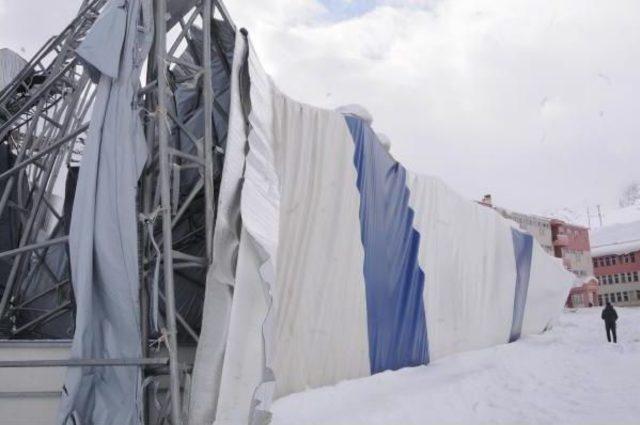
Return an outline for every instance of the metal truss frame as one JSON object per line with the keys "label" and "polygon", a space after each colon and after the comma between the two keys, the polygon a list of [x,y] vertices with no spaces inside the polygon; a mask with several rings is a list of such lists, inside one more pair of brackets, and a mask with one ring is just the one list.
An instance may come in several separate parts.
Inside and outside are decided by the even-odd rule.
{"label": "metal truss frame", "polygon": [[[106,367],[138,366],[145,372],[145,405],[150,397],[149,382],[155,379],[159,370],[148,371],[150,365],[163,365],[169,381],[167,404],[156,418],[157,422],[181,425],[185,422],[182,400],[183,389],[187,390],[186,375],[192,366],[182,363],[178,356],[179,343],[189,338],[197,343],[198,333],[176,309],[174,276],[188,269],[201,269],[204,275],[211,262],[219,176],[214,169],[215,156],[224,155],[224,135],[217,134],[213,119],[214,108],[220,113],[224,112],[217,102],[212,85],[212,54],[219,54],[228,74],[231,68],[213,29],[215,20],[224,22],[235,29],[227,11],[219,0],[200,0],[178,21],[177,30],[167,27],[167,0],[154,0],[155,27],[154,48],[148,57],[145,83],[139,94],[139,100],[145,107],[144,118],[149,157],[139,184],[138,200],[140,223],[139,229],[141,312],[143,355],[141,359],[83,359],[70,361],[2,362],[0,367],[37,367],[102,365]],[[7,143],[15,156],[15,164],[0,175],[0,216],[7,208],[17,212],[19,219],[19,243],[16,249],[0,252],[0,260],[11,263],[10,274],[0,301],[0,322],[14,317],[36,300],[55,291],[61,295],[57,306],[41,313],[35,320],[11,328],[11,336],[17,338],[61,316],[74,308],[70,276],[62,277],[49,270],[44,258],[52,246],[67,244],[68,236],[63,214],[52,202],[53,187],[62,169],[78,163],[89,124],[87,120],[94,99],[95,89],[86,70],[78,61],[75,50],[108,0],[85,0],[77,17],[56,37],[47,42],[11,84],[0,93],[0,143]],[[203,137],[195,137],[173,111],[170,104],[175,86],[171,71],[177,66],[194,83],[204,107]],[[26,299],[24,284],[35,270],[45,273],[54,283]],[[176,174],[185,169],[196,171],[198,177],[186,196],[176,196]],[[202,49],[195,54],[196,63],[186,63],[178,53],[196,48],[191,37],[194,27],[203,32]],[[158,334],[151,330],[149,312],[154,302],[163,306],[163,325]],[[175,130],[185,135],[195,149],[188,153],[172,144]],[[200,255],[184,252],[181,247],[195,238],[203,242],[204,250]],[[203,225],[194,226],[184,235],[184,224],[195,210],[204,217]],[[152,357],[150,345],[161,340],[166,348],[167,357]],[[149,409],[145,408],[145,423],[150,423]],[[17,202],[10,199],[17,191]],[[182,234],[175,234],[178,227],[183,229]]]}

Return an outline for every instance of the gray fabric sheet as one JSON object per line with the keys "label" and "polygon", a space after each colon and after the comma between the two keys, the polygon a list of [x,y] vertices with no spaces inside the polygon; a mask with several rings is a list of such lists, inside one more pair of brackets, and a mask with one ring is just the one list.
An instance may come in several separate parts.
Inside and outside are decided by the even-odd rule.
{"label": "gray fabric sheet", "polygon": [[[212,84],[214,92],[213,122],[214,126],[214,144],[218,147],[224,147],[227,129],[227,119],[229,108],[229,76],[226,67],[230,66],[233,56],[235,33],[225,21],[213,20],[212,31],[215,39],[211,47]],[[204,99],[198,87],[197,79],[192,78],[193,70],[177,64],[169,73],[169,79],[175,82],[174,96],[168,99],[170,109],[193,137],[202,138],[204,134]],[[206,270],[198,268],[177,270],[174,276],[176,288],[176,308],[181,315],[196,332],[200,332],[206,274]],[[191,255],[205,257],[204,222],[204,193],[202,189],[173,229],[174,248]],[[172,179],[174,189],[173,194],[182,203],[190,194],[201,177],[201,170],[188,167],[173,170]],[[199,28],[193,27],[189,32],[190,46],[180,57],[180,62],[198,65],[202,65],[203,34]],[[197,151],[193,141],[171,120],[171,146],[180,151],[196,155]],[[217,194],[222,164],[222,156],[214,151],[214,182]],[[191,341],[185,332],[181,332],[178,337],[184,341]],[[162,281],[163,273],[159,270],[159,285],[162,291]],[[162,315],[158,319],[162,323]]]}
{"label": "gray fabric sheet", "polygon": [[6,48],[0,48],[0,91],[2,91],[23,69],[27,65],[27,61],[14,51]]}
{"label": "gray fabric sheet", "polygon": [[[20,225],[19,215],[15,213],[14,209],[7,205],[0,216],[0,252],[13,249],[18,246],[19,238],[18,230]],[[0,174],[12,168],[15,161],[15,156],[11,153],[7,143],[0,143]],[[1,295],[11,268],[11,259],[0,259],[0,295]],[[7,180],[2,180],[0,183],[0,198],[4,192]],[[9,199],[15,201],[17,197],[17,192],[15,184]]]}
{"label": "gray fabric sheet", "polygon": [[[215,20],[213,24],[213,38],[211,50],[212,85],[214,96],[213,115],[214,141],[217,146],[224,148],[226,144],[230,96],[230,70],[233,59],[235,40],[235,34],[232,28],[224,22]],[[177,81],[174,99],[177,117],[194,137],[201,138],[204,134],[204,104],[196,81],[187,78],[192,71],[186,69],[181,65],[177,65],[172,72],[174,77]],[[190,46],[180,57],[181,61],[198,65],[202,63],[201,57],[203,49],[203,35],[201,30],[194,27],[189,32],[191,42]],[[197,153],[194,144],[185,133],[176,129],[174,133],[177,139],[176,144],[179,150],[193,154]],[[218,178],[221,174],[222,162],[219,155],[214,155],[214,178]],[[194,178],[182,177],[182,183],[192,183]]]}
{"label": "gray fabric sheet", "polygon": [[167,0],[167,6],[166,4],[167,12],[167,29],[171,29],[178,21],[194,7],[198,0]]}
{"label": "gray fabric sheet", "polygon": [[[207,275],[204,312],[201,332],[195,360],[189,408],[189,425],[211,425],[215,418],[227,333],[228,322],[231,308],[241,226],[240,209],[240,194],[245,157],[246,143],[234,143],[226,146],[226,150],[219,193],[218,208],[214,237],[213,259]],[[225,133],[228,124],[234,121],[235,125],[229,126],[239,133],[230,135],[231,140],[247,140],[243,130],[245,120],[239,96],[234,96],[230,101],[229,111],[230,115],[229,123],[225,123]],[[240,92],[239,70],[245,58],[246,44],[243,37],[236,36],[230,85],[232,92]]]}
{"label": "gray fabric sheet", "polygon": [[[16,326],[20,327],[41,316],[43,311],[52,311],[71,298],[70,285],[65,285],[53,290],[54,286],[64,280],[69,278],[69,266],[67,245],[59,244],[42,249],[39,257],[35,256],[30,257],[29,268],[26,274],[26,278],[21,283],[21,301],[32,299],[39,294],[49,291],[46,295],[38,297],[28,304],[29,309],[20,310],[16,316]],[[16,336],[21,339],[69,339],[73,334],[73,319],[71,310],[66,310],[63,314],[57,315],[51,320],[26,330]],[[44,240],[50,237],[59,237],[65,235],[63,226],[61,224],[51,235],[41,230],[38,240]]]}
{"label": "gray fabric sheet", "polygon": [[[73,283],[77,305],[76,328],[71,354],[72,358],[141,358],[141,339],[139,321],[139,289],[136,210],[137,182],[147,157],[146,145],[136,100],[141,67],[150,49],[153,37],[152,0],[111,0],[78,50],[79,56],[100,76],[88,135],[82,159],[72,216],[69,242]],[[141,373],[138,367],[107,368],[103,367],[68,368],[57,420],[57,424],[108,425],[129,425],[140,424]]]}
{"label": "gray fabric sheet", "polygon": [[[13,188],[10,192],[8,202],[0,216],[0,252],[11,250],[18,247],[20,238],[19,229],[21,228],[19,212],[11,205],[17,202],[19,189],[15,183]],[[12,168],[16,159],[15,155],[11,151],[7,142],[0,142],[0,174]],[[0,258],[0,296],[2,296],[8,278],[11,270],[14,258]],[[12,338],[11,330],[14,325],[11,318],[6,316],[0,320],[0,338]],[[28,188],[26,185],[26,179],[22,177],[22,194],[25,199],[28,195]],[[0,180],[0,198],[4,193],[8,179]],[[0,115],[0,125],[3,119]]]}

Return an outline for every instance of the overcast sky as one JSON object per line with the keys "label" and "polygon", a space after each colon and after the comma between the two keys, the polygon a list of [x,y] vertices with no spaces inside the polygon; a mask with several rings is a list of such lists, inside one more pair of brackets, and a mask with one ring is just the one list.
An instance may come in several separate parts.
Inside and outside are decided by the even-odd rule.
{"label": "overcast sky", "polygon": [[[640,175],[640,0],[486,0],[227,0],[226,4],[238,26],[246,26],[264,65],[282,90],[298,100],[329,108],[349,103],[360,103],[372,113],[376,130],[390,136],[393,154],[414,171],[439,176],[468,198],[478,199],[485,193],[492,193],[496,204],[517,210],[540,213],[565,207],[584,209],[588,205],[615,203],[623,186]],[[0,0],[0,46],[8,46],[29,56],[51,35],[63,28],[80,5],[76,0]]]}

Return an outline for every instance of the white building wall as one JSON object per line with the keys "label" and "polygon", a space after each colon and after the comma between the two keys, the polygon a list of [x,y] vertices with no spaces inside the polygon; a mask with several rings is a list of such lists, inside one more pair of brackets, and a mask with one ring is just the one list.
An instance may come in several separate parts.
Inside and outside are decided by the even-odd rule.
{"label": "white building wall", "polygon": [[[63,385],[66,368],[62,367],[27,367],[25,368],[0,368],[0,425],[53,425],[55,421],[61,389]],[[68,359],[71,341],[34,341],[0,340],[0,361],[49,360]],[[179,348],[179,358],[181,362],[192,364],[195,353],[195,346],[185,346]],[[163,376],[160,380],[158,399],[163,401],[168,382],[167,377]],[[168,357],[166,351],[162,349],[151,356]],[[151,423],[157,423],[155,410],[151,409]]]}
{"label": "white building wall", "polygon": [[[65,368],[0,368],[0,422],[4,425],[51,425],[54,421],[63,380],[65,373]],[[69,342],[27,341],[0,341],[0,361],[29,360],[51,360],[68,358]]]}
{"label": "white building wall", "polygon": [[599,294],[602,298],[602,304],[609,300],[614,306],[640,306],[640,284],[636,283],[619,283],[617,284],[608,284],[599,286]]}

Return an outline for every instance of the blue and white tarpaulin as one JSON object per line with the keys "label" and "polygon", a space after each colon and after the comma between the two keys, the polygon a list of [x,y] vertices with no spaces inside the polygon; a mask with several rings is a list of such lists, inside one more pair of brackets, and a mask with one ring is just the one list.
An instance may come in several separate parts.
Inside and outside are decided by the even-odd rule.
{"label": "blue and white tarpaulin", "polygon": [[[216,412],[190,415],[190,425],[215,424],[268,423],[270,400],[298,391],[389,370],[421,365],[453,353],[507,343],[525,335],[543,331],[553,317],[561,312],[572,278],[557,259],[548,256],[529,234],[523,233],[491,209],[462,198],[436,178],[415,174],[401,166],[385,149],[367,121],[349,113],[321,109],[296,102],[279,92],[261,67],[250,45],[239,35],[237,49],[249,55],[237,54],[234,61],[246,60],[250,89],[243,95],[240,84],[232,84],[232,105],[240,105],[242,96],[250,98],[250,112],[232,106],[227,150],[246,153],[244,160],[226,164],[221,193],[220,202],[231,206],[240,189],[240,243],[214,246],[214,255],[226,256],[225,250],[237,249],[237,262],[233,279],[224,283],[233,287],[230,313],[222,317],[205,314],[196,370],[209,360],[203,348],[224,333],[224,358],[214,391],[191,393],[192,412],[202,405],[216,405]],[[223,333],[210,330],[222,322],[227,330]],[[208,292],[205,304],[220,302]]]}

